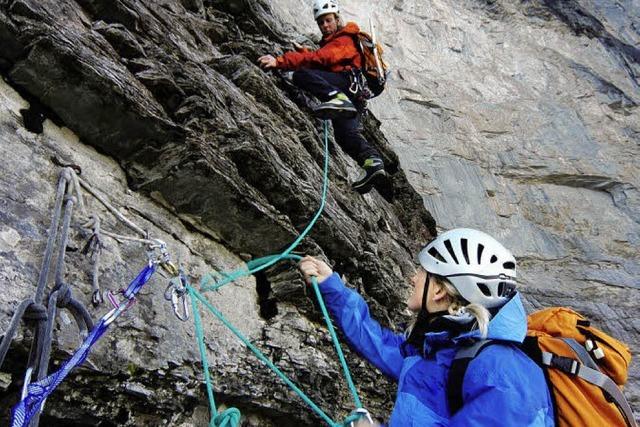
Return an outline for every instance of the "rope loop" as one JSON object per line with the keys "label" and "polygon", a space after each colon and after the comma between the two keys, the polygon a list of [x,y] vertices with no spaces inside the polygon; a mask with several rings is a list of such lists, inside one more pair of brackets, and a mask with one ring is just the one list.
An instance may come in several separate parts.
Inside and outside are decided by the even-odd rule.
{"label": "rope loop", "polygon": [[39,303],[32,302],[28,307],[24,313],[23,318],[28,321],[41,322],[46,321],[48,317],[48,313],[47,309],[43,304]]}
{"label": "rope loop", "polygon": [[215,416],[210,423],[210,427],[235,427],[239,425],[241,417],[241,413],[236,407],[232,407],[227,409],[221,413]]}
{"label": "rope loop", "polygon": [[54,287],[53,292],[57,292],[56,304],[58,307],[65,308],[69,305],[72,299],[72,293],[71,289],[68,284],[64,283],[59,283]]}

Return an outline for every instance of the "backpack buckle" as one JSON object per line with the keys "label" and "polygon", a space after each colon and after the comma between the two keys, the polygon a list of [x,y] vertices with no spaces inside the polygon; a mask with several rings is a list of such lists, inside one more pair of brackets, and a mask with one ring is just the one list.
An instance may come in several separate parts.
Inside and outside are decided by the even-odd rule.
{"label": "backpack buckle", "polygon": [[581,364],[576,360],[571,358],[557,355],[550,353],[544,352],[542,356],[542,361],[544,365],[551,367],[556,368],[568,374],[575,375],[579,374],[579,369]]}

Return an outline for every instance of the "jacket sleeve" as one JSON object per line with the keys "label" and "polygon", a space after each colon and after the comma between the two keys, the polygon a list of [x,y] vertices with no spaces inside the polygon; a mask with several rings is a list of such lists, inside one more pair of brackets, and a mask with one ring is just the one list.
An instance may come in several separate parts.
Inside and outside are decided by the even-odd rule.
{"label": "jacket sleeve", "polygon": [[277,63],[276,67],[280,69],[291,70],[297,70],[302,68],[323,69],[327,69],[338,64],[349,64],[353,60],[355,45],[350,36],[346,35],[336,38],[317,50],[291,51],[284,54],[276,58]]}
{"label": "jacket sleeve", "polygon": [[531,427],[554,427],[553,410],[548,389],[541,369],[523,354],[509,347],[496,345],[486,349],[468,365],[463,384],[463,407],[451,418],[449,427],[480,427],[496,425]]}
{"label": "jacket sleeve", "polygon": [[375,366],[384,374],[397,381],[399,378],[403,363],[403,357],[399,346],[404,342],[404,337],[380,326],[381,325],[370,317],[369,309],[363,298],[356,292],[346,287],[338,275],[335,273],[320,284],[320,290],[328,309],[346,337],[350,345],[362,356]]}

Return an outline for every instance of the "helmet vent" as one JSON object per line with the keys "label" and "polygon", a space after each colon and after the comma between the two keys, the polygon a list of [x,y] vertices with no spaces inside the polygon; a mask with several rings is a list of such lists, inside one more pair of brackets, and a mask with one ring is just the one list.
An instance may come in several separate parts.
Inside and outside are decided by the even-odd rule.
{"label": "helmet vent", "polygon": [[515,263],[510,261],[508,262],[503,263],[503,268],[513,270],[515,270]]}
{"label": "helmet vent", "polygon": [[511,295],[515,289],[515,285],[504,282],[500,282],[498,288],[498,294],[503,297]]}
{"label": "helmet vent", "polygon": [[492,263],[492,264],[496,262],[497,262],[498,258],[497,259],[496,255],[492,255],[491,260],[490,258],[490,263]]}
{"label": "helmet vent", "polygon": [[481,291],[484,295],[490,297],[491,295],[491,293],[487,285],[483,283],[477,283],[477,285]]}
{"label": "helmet vent", "polygon": [[447,239],[447,240],[444,241],[444,244],[447,250],[453,259],[455,264],[459,264],[459,262],[456,256],[452,246],[451,241]]}
{"label": "helmet vent", "polygon": [[482,264],[481,263],[482,254],[484,250],[484,245],[480,244],[478,245],[478,249],[477,258],[478,264]]}
{"label": "helmet vent", "polygon": [[466,262],[466,264],[470,264],[468,252],[468,240],[464,238],[462,239],[461,240],[461,249]]}
{"label": "helmet vent", "polygon": [[435,248],[436,247],[433,247],[428,250],[429,254],[441,262],[446,263],[446,261],[443,257]]}

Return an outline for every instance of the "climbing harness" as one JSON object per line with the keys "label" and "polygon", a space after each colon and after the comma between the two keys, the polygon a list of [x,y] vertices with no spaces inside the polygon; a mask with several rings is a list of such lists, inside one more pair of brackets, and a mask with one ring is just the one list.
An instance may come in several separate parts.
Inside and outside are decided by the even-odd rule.
{"label": "climbing harness", "polygon": [[[85,210],[81,187],[90,192],[120,220],[138,233],[144,235],[145,239],[113,234],[101,228],[100,218],[93,214],[83,227],[93,232],[81,252],[90,256],[93,262],[92,281],[92,302],[95,307],[104,301],[98,285],[99,254],[104,246],[101,235],[106,235],[120,241],[129,240],[147,244],[150,248],[149,259],[154,259],[154,268],[157,263],[172,274],[177,271],[170,262],[164,241],[150,240],[145,232],[123,216],[85,182],[76,175],[82,170],[77,165],[64,165],[58,180],[54,206],[41,268],[34,297],[27,298],[19,304],[0,343],[0,365],[1,367],[22,320],[34,326],[33,339],[25,372],[20,404],[15,409],[17,416],[14,425],[37,426],[45,399],[70,371],[84,360],[91,346],[101,336],[108,325],[130,307],[139,288],[132,285],[124,291],[125,301],[121,304],[113,294],[107,294],[114,307],[95,328],[91,317],[84,305],[73,297],[70,285],[65,282],[65,258],[72,218],[76,204],[83,215]],[[59,309],[65,309],[71,313],[79,329],[81,346],[74,358],[65,364],[65,372],[60,371],[48,376],[53,330]],[[57,257],[55,262],[54,285],[44,304],[46,287],[55,252]],[[54,159],[54,163],[61,164],[59,160]]]}
{"label": "climbing harness", "polygon": [[353,426],[355,422],[362,418],[372,420],[367,410],[363,408],[329,315],[320,292],[316,276],[312,278],[312,285],[333,342],[347,383],[353,398],[356,409],[341,423],[335,421],[322,410],[246,337],[218,310],[207,299],[203,294],[216,290],[242,277],[257,273],[283,260],[301,261],[302,257],[291,253],[308,234],[322,213],[326,202],[328,187],[328,123],[324,121],[324,152],[325,156],[323,170],[324,176],[320,207],[307,226],[294,241],[280,254],[267,256],[247,262],[245,267],[229,273],[208,274],[202,278],[200,292],[193,288],[186,279],[182,283],[190,296],[198,346],[204,373],[204,377],[210,409],[210,422],[209,427],[235,427],[239,425],[240,413],[236,408],[231,408],[219,414],[215,402],[204,340],[204,335],[200,311],[201,304],[217,318],[261,361],[267,366],[321,418],[331,427],[342,427]]}

